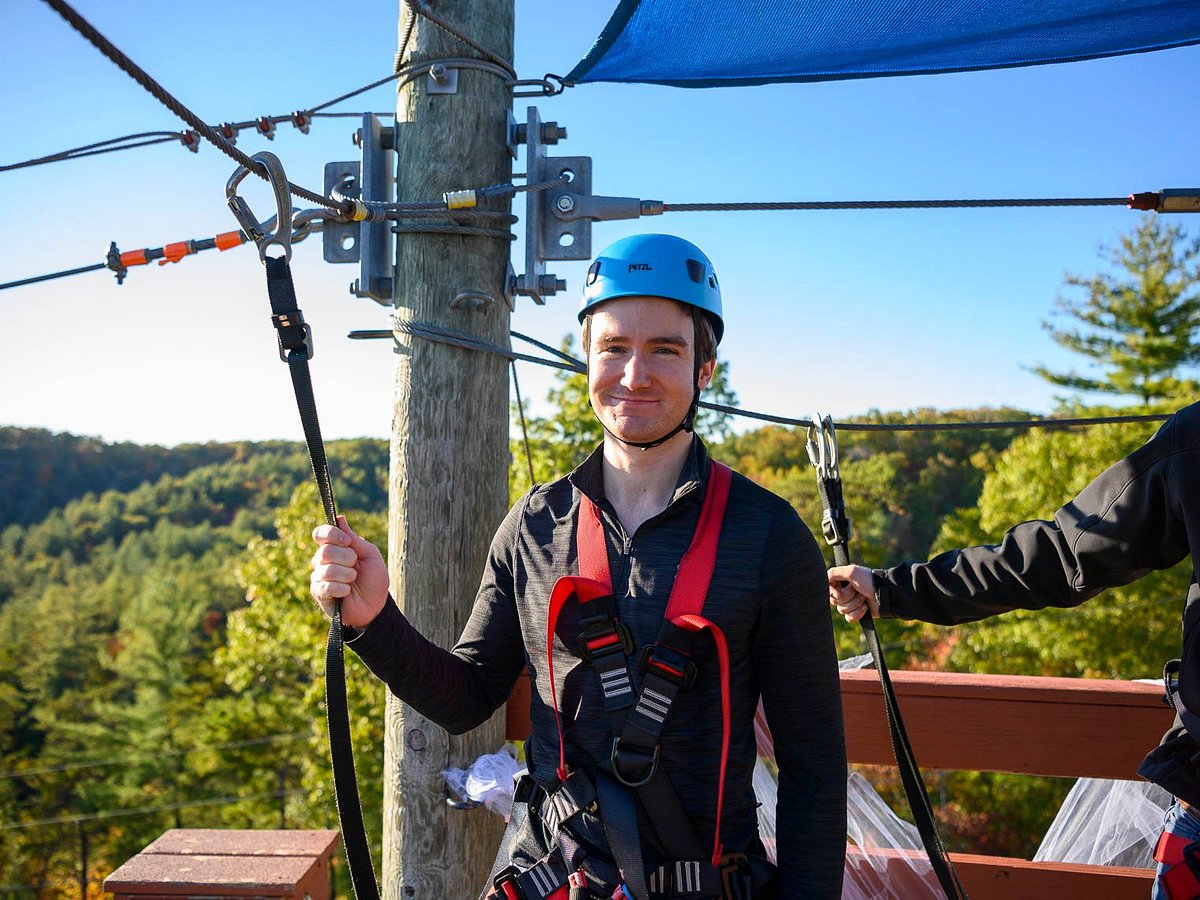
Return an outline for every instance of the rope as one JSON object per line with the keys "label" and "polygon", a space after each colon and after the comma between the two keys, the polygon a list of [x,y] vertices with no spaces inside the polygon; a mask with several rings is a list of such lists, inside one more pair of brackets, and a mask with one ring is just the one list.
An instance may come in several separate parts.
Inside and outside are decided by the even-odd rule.
{"label": "rope", "polygon": [[510,78],[516,79],[516,72],[507,61],[489,49],[478,43],[456,27],[435,14],[424,0],[405,0],[407,6],[414,12],[423,16],[435,25],[465,44],[480,53],[487,59],[504,69]]}
{"label": "rope", "polygon": [[1069,198],[902,200],[808,201],[662,204],[662,212],[763,211],[798,210],[909,209],[1040,207],[1092,206],[1130,206],[1130,197],[1116,198]]}
{"label": "rope", "polygon": [[532,460],[530,444],[525,414],[520,389],[515,359],[510,361],[517,406],[519,413],[525,454],[531,486],[536,483]]}
{"label": "rope", "polygon": [[[265,166],[254,161],[204,122],[122,52],[63,0],[44,0],[48,5],[62,16],[69,24],[123,71],[131,77],[161,103],[191,126],[194,130],[228,156],[255,174],[267,180],[268,176]],[[289,182],[289,190],[295,195],[324,207],[340,212],[347,212],[321,195]]]}

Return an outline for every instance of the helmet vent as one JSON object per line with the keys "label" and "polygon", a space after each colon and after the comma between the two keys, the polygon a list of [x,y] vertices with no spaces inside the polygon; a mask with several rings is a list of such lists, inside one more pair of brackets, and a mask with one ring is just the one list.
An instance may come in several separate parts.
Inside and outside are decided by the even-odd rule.
{"label": "helmet vent", "polygon": [[601,265],[601,260],[598,259],[589,267],[586,282],[589,285],[593,284],[596,280],[599,274]]}
{"label": "helmet vent", "polygon": [[704,283],[705,267],[703,263],[693,259],[688,259],[686,262],[689,276],[692,281],[698,283]]}

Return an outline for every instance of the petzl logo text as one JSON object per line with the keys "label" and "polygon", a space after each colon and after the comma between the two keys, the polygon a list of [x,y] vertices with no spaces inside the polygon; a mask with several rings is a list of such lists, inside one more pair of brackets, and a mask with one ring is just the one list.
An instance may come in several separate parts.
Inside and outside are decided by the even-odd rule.
{"label": "petzl logo text", "polygon": [[652,271],[652,266],[648,263],[633,263],[628,266],[628,272],[639,271]]}

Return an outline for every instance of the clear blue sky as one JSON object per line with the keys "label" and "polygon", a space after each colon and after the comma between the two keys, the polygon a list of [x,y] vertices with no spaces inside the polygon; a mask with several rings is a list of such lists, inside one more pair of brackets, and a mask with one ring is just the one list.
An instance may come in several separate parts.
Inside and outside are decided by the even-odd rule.
{"label": "clear blue sky", "polygon": [[[1200,123],[1187,106],[1200,79],[1200,47],[1098,61],[983,73],[708,90],[589,84],[539,102],[542,118],[566,125],[571,137],[552,152],[593,157],[597,193],[671,201],[1109,195],[1199,184]],[[1074,364],[1042,329],[1067,272],[1089,273],[1098,267],[1097,249],[1133,227],[1137,215],[1121,208],[1052,210],[684,214],[594,227],[594,247],[638,230],[670,230],[693,239],[714,258],[725,291],[727,338],[722,351],[743,406],[784,415],[1005,404],[1049,412],[1056,392],[1026,367]],[[257,254],[245,247],[132,270],[121,288],[106,271],[0,293],[0,422],[159,444],[214,439],[299,438],[285,367],[277,361]],[[397,39],[398,3],[360,0],[189,4],[78,0],[77,9],[208,122],[245,119],[314,105],[390,72]],[[175,144],[164,145],[0,174],[7,210],[0,224],[0,282],[101,261],[111,239],[127,251],[234,229],[222,192],[234,164],[209,145],[194,155]],[[0,164],[136,131],[181,128],[173,116],[37,0],[10,0],[0,6]],[[346,293],[356,267],[326,265],[314,239],[297,247],[294,265],[301,304],[318,337],[314,373],[326,436],[387,435],[391,419],[391,355],[386,344],[345,341],[351,328],[386,328],[386,310]],[[524,78],[569,71],[600,31],[613,4],[517,0],[517,69]],[[352,120],[319,120],[307,137],[284,125],[274,143],[244,134],[239,147],[277,152],[293,181],[320,188],[325,161],[355,158]],[[584,264],[559,264],[569,290],[540,308],[521,298],[512,327],[555,343],[573,328]],[[392,110],[395,90],[386,86],[338,106],[339,111]],[[526,366],[521,371],[525,395],[541,398],[550,376]],[[271,200],[249,180],[251,206],[266,209]]]}

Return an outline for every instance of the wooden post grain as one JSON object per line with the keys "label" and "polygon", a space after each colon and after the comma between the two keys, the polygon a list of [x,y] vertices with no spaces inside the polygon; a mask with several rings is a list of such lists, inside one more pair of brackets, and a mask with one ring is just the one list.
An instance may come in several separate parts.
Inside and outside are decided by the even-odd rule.
{"label": "wooden post grain", "polygon": [[[506,509],[508,457],[508,397],[506,360],[401,334],[397,343],[390,483],[389,561],[393,594],[411,624],[443,648],[453,646],[468,616],[491,538]],[[505,738],[503,713],[466,736],[453,737],[406,705],[389,696],[385,747],[383,897],[475,897],[486,879],[502,829],[502,821],[482,808],[464,812],[448,807],[441,772],[447,766],[463,766],[484,752],[496,752]],[[396,199],[403,201],[439,199],[443,192],[507,182],[512,174],[506,139],[510,95],[501,77],[473,69],[459,70],[456,94],[430,94],[428,75],[402,86],[398,99],[395,146],[398,160]],[[503,291],[511,245],[497,238],[435,234],[398,234],[394,302],[398,318],[452,327],[507,346],[510,316]],[[435,13],[504,59],[512,58],[513,0],[438,0]],[[405,56],[409,62],[480,54],[419,16]],[[454,302],[463,293],[489,295],[494,303]],[[401,35],[407,7],[401,3]]]}

